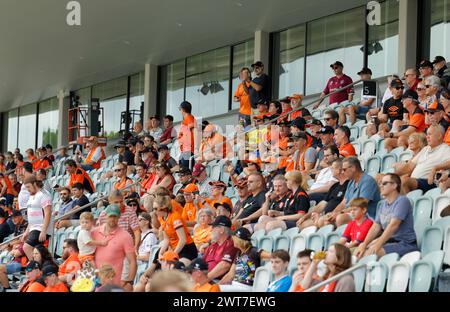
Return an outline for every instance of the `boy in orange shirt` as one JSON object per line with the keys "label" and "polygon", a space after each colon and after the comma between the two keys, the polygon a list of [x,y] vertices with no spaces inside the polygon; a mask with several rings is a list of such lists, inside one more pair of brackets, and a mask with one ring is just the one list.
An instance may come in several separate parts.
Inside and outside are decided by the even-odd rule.
{"label": "boy in orange shirt", "polygon": [[194,287],[194,292],[220,292],[220,287],[216,284],[210,284],[208,281],[208,265],[203,258],[198,258],[193,260],[190,265],[185,270],[190,273],[193,281],[196,283]]}
{"label": "boy in orange shirt", "polygon": [[68,289],[64,283],[59,280],[58,275],[58,267],[55,265],[48,265],[44,267],[42,271],[46,286],[43,292],[69,292]]}

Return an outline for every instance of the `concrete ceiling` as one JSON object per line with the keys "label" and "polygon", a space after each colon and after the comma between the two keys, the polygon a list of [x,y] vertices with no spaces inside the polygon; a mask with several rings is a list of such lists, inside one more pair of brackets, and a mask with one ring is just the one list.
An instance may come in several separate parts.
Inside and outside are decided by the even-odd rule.
{"label": "concrete ceiling", "polygon": [[365,4],[365,0],[342,0],[338,1],[320,0],[117,0],[79,0],[81,7],[81,26],[67,26],[66,21],[68,0],[0,0],[0,111],[52,97],[61,89],[73,90],[116,77],[142,71],[145,63],[162,65],[183,57],[252,38],[256,30],[275,31],[310,20]]}

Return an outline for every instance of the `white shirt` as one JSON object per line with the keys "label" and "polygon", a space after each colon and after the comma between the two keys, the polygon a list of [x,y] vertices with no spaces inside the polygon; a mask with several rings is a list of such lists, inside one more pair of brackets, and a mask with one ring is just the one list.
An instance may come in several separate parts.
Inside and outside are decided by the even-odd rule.
{"label": "white shirt", "polygon": [[52,205],[52,199],[47,193],[40,190],[35,195],[31,195],[27,203],[27,214],[30,231],[36,230],[41,231],[42,227],[44,223],[44,208]]}
{"label": "white shirt", "polygon": [[152,246],[159,244],[157,238],[155,234],[150,232],[151,231],[150,229],[141,234],[142,239],[141,240],[141,244],[139,245],[138,254],[139,256],[143,256],[151,251]]}
{"label": "white shirt", "polygon": [[29,199],[30,195],[25,185],[26,184],[22,184],[21,189],[18,195],[18,201],[19,209],[26,209],[27,207],[27,203]]}
{"label": "white shirt", "polygon": [[79,255],[82,256],[91,255],[95,254],[96,246],[92,245],[93,246],[87,245],[87,244],[92,241],[92,239],[90,231],[82,229],[80,229],[77,239],[77,243],[79,250]]}
{"label": "white shirt", "polygon": [[163,130],[159,127],[155,129],[153,129],[148,131],[151,136],[155,139],[155,141],[159,143],[160,137],[162,136],[163,132]]}
{"label": "white shirt", "polygon": [[91,161],[95,163],[97,163],[98,162],[102,155],[101,150],[102,148],[100,146],[96,146],[92,156],[90,160]]}
{"label": "white shirt", "polygon": [[411,178],[420,179],[427,179],[433,168],[434,167],[447,161],[450,160],[450,146],[444,143],[432,149],[430,146],[427,146],[422,149],[415,158],[411,160],[416,166],[411,175]]}
{"label": "white shirt", "polygon": [[319,188],[325,186],[331,182],[335,183],[339,181],[335,178],[333,176],[332,172],[331,167],[329,167],[321,170],[318,175],[315,182],[310,188],[310,190],[318,189]]}

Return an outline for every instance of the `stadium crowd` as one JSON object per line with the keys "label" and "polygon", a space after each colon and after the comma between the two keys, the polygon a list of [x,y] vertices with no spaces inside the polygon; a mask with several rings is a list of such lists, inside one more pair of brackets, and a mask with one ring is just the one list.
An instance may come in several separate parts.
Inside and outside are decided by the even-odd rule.
{"label": "stadium crowd", "polygon": [[[390,76],[383,97],[380,89],[378,98],[354,94],[351,78],[343,73],[344,65],[338,61],[330,65],[333,74],[326,84],[318,102],[311,107],[304,107],[302,94],[294,94],[278,100],[270,100],[270,80],[260,61],[240,71],[240,82],[233,99],[241,104],[234,134],[225,136],[217,126],[193,116],[191,103],[184,101],[179,106],[183,122],[175,129],[173,116],[152,117],[144,123],[136,122],[132,131],[114,145],[115,152],[110,157],[96,137],[86,138],[84,154],[79,149],[71,156],[65,147],[54,153],[51,145],[39,148],[0,154],[0,241],[3,255],[0,267],[0,283],[4,291],[17,287],[16,276],[20,278],[19,292],[120,291],[194,291],[205,292],[252,291],[257,269],[262,266],[269,267],[275,278],[267,287],[268,292],[301,292],[348,269],[362,256],[396,253],[400,256],[419,249],[414,224],[413,207],[406,195],[415,190],[428,191],[437,187],[444,193],[449,186],[450,152],[450,72],[443,57],[437,56],[433,62],[426,60],[405,72],[403,77]],[[253,239],[255,233],[310,228],[346,227],[338,242],[325,246],[326,253],[305,249],[292,256],[288,249],[266,250],[259,248]],[[412,154],[410,159],[394,163],[391,169],[382,173],[369,171],[364,156],[354,146],[360,136],[382,143],[387,154],[400,148]],[[324,292],[355,292],[355,284],[351,273],[320,288]],[[63,165],[67,176],[65,185],[55,184],[58,170]],[[355,138],[351,127],[360,120],[365,124],[364,132]],[[222,163],[221,179],[215,179],[210,164]],[[363,81],[372,79],[370,68],[363,68],[358,74]],[[76,235],[57,241],[65,229],[77,229]],[[96,190],[105,183],[111,183],[111,190]],[[89,279],[92,283],[83,288],[80,281]],[[442,218],[450,214],[450,208],[441,211]],[[330,92],[329,103],[322,103]],[[109,158],[116,160],[111,167]]]}

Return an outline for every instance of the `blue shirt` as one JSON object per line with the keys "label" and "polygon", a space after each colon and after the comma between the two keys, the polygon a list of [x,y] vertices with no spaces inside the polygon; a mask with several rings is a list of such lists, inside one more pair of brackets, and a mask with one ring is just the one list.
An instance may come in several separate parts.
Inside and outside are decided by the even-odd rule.
{"label": "blue shirt", "polygon": [[272,282],[268,287],[267,292],[288,292],[290,288],[292,281],[291,277],[289,275],[285,275],[285,276],[277,280]]}
{"label": "blue shirt", "polygon": [[409,199],[406,196],[400,195],[390,204],[385,200],[381,206],[375,222],[381,226],[383,230],[385,230],[393,217],[402,221],[399,226],[397,230],[391,238],[392,240],[404,242],[408,243],[412,243],[416,240],[416,236],[414,228],[413,208]]}
{"label": "blue shirt", "polygon": [[377,203],[381,200],[379,189],[377,184],[374,178],[369,175],[364,173],[357,184],[353,179],[348,184],[345,196],[346,204],[347,209],[351,200],[355,198],[366,198],[369,202],[368,213],[370,217],[374,219],[376,215],[376,211]]}
{"label": "blue shirt", "polygon": [[65,214],[71,210],[73,206],[73,201],[70,197],[70,200],[67,202],[66,203],[62,202],[58,212],[58,215],[61,216]]}

